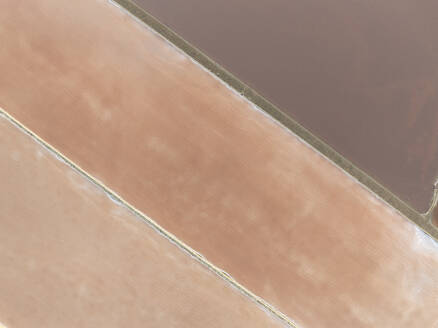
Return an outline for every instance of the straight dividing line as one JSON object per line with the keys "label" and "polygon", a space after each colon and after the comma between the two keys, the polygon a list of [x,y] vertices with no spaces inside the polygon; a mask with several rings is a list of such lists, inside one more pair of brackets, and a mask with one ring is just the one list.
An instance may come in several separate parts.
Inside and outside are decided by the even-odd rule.
{"label": "straight dividing line", "polygon": [[259,109],[268,115],[275,121],[297,136],[308,145],[341,169],[362,185],[379,199],[380,199],[416,225],[428,235],[438,241],[438,229],[430,224],[429,214],[434,208],[434,199],[431,199],[429,208],[426,213],[420,213],[398,197],[370,176],[340,154],[331,147],[309,131],[291,117],[285,113],[272,103],[259,94],[224,68],[161,22],[156,18],[141,8],[133,0],[107,0],[111,3],[124,10],[156,32],[168,42],[182,51],[227,86],[242,96]]}
{"label": "straight dividing line", "polygon": [[[108,0],[111,4],[119,6],[152,29],[171,44],[185,53],[197,63],[224,83],[228,87],[235,91],[294,134],[361,184],[368,190],[418,226],[428,235],[438,241],[437,229],[431,224],[429,216],[436,204],[437,192],[431,201],[431,205],[428,211],[424,214],[419,213],[360,169],[302,126],[297,122],[221,66],[148,13],[139,7],[131,0]],[[261,298],[250,291],[235,280],[227,273],[214,265],[197,252],[166,230],[153,220],[125,200],[99,180],[89,174],[79,166],[0,107],[0,114],[42,146],[56,157],[99,188],[112,199],[140,218],[157,232],[210,270],[274,316],[290,327],[299,328],[292,320]]]}
{"label": "straight dividing line", "polygon": [[275,308],[263,299],[253,293],[233,278],[227,273],[216,266],[209,261],[199,253],[162,227],[152,219],[125,200],[114,191],[98,179],[88,173],[53,146],[7,112],[7,111],[0,107],[0,116],[2,116],[20,130],[30,137],[57,158],[63,162],[101,190],[114,201],[117,202],[141,219],[157,232],[183,251],[187,253],[196,260],[211,271],[238,290],[238,291],[261,307],[269,313],[290,327],[294,328],[298,328],[296,324],[287,316]]}

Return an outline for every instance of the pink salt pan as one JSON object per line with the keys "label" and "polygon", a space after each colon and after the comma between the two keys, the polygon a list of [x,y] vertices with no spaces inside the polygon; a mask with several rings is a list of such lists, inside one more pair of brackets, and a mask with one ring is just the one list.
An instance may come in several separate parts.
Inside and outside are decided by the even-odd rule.
{"label": "pink salt pan", "polygon": [[438,325],[438,246],[409,221],[394,211],[342,171],[240,97],[145,26],[108,2],[93,0],[46,0],[21,2],[0,0],[0,28],[2,71],[0,75],[0,106],[152,219],[230,274],[240,283],[275,306],[302,327],[320,328],[331,327],[433,327]]}

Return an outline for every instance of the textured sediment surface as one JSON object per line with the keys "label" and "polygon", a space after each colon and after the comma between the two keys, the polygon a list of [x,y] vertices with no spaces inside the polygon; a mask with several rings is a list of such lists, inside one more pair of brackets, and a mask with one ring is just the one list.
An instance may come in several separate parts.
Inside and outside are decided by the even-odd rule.
{"label": "textured sediment surface", "polygon": [[413,224],[377,198],[344,172],[259,111],[165,41],[116,7],[104,1],[86,0],[49,0],[18,2],[2,0],[1,5],[9,8],[0,12],[0,59],[4,68],[0,77],[0,106],[126,200],[229,274],[254,293],[268,301],[303,327],[432,327],[436,323],[438,303],[438,250],[435,243]]}

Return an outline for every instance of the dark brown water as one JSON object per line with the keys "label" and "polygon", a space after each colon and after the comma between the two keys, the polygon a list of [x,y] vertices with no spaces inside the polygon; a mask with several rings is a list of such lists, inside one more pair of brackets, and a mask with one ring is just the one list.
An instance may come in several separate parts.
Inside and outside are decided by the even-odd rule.
{"label": "dark brown water", "polygon": [[138,4],[248,84],[346,157],[419,211],[427,211],[432,195],[433,184],[438,172],[438,0],[389,0],[385,1],[343,0],[332,2],[321,0],[236,0],[232,1],[214,0],[188,0],[182,1],[160,0],[135,0]]}

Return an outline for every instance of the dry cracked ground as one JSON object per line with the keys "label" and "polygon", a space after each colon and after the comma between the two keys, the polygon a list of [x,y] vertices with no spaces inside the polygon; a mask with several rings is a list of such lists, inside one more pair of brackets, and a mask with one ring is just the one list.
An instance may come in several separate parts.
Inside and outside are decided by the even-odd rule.
{"label": "dry cracked ground", "polygon": [[54,327],[347,327],[438,327],[438,244],[418,227],[306,143],[235,92],[147,26],[111,2],[100,0],[42,0],[22,1],[0,0],[0,328]]}

